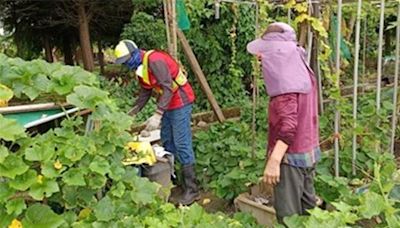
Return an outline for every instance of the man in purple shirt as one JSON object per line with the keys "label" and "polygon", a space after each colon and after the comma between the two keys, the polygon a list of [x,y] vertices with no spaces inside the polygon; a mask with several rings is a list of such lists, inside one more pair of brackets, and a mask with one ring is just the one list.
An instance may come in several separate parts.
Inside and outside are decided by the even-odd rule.
{"label": "man in purple shirt", "polygon": [[274,206],[278,220],[281,224],[284,217],[296,214],[305,215],[307,210],[316,206],[316,198],[313,183],[315,172],[315,164],[320,158],[316,80],[312,71],[306,62],[304,49],[298,46],[295,32],[292,27],[284,23],[277,22],[269,25],[262,37],[251,42],[247,46],[247,50],[258,57],[261,61],[264,80],[267,92],[270,97],[269,108],[269,134],[268,139],[267,160],[263,178],[265,182],[274,186]]}

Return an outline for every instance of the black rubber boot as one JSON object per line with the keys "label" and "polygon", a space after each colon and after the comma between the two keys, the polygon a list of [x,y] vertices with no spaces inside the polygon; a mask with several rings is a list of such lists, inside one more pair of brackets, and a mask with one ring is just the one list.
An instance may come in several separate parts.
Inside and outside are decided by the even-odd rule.
{"label": "black rubber boot", "polygon": [[194,168],[194,167],[193,163],[192,165],[187,165],[182,167],[182,172],[184,188],[184,191],[181,196],[178,200],[178,203],[184,205],[189,205],[200,199],[199,190],[196,181],[196,176]]}

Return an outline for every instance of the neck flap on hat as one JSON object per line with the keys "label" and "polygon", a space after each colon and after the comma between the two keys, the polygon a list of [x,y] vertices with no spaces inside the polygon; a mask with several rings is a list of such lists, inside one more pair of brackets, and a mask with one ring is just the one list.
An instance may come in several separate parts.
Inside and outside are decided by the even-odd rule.
{"label": "neck flap on hat", "polygon": [[309,67],[305,59],[305,53],[304,49],[298,46],[295,32],[289,25],[282,23],[274,23],[270,25],[277,25],[282,28],[283,28],[284,32],[278,32],[268,33],[263,36],[261,40],[265,41],[263,51],[260,53],[262,58],[262,70],[267,92],[271,97],[287,93],[309,93],[311,89],[311,79],[310,77],[313,73]]}

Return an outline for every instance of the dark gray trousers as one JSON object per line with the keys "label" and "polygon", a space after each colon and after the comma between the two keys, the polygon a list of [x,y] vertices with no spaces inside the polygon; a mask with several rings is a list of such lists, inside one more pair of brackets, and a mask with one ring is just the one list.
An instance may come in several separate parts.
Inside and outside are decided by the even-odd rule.
{"label": "dark gray trousers", "polygon": [[316,205],[316,201],[314,185],[315,168],[300,168],[292,166],[285,164],[281,164],[280,169],[280,181],[274,188],[274,207],[276,211],[276,215],[279,223],[283,223],[283,219],[284,217],[296,214],[301,215],[306,215],[306,210],[314,208]]}

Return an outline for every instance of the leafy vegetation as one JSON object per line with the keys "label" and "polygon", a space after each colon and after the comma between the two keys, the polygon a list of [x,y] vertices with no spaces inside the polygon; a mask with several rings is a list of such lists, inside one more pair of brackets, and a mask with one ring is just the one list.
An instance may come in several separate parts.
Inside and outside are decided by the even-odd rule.
{"label": "leafy vegetation", "polygon": [[54,100],[62,102],[65,95],[71,93],[76,85],[81,85],[96,86],[98,82],[95,75],[83,70],[79,67],[66,66],[59,64],[51,64],[41,60],[35,60],[28,62],[18,58],[9,58],[5,55],[0,53],[0,75],[1,73],[0,83],[12,89],[15,97],[23,100],[29,99],[30,101],[48,97]]}
{"label": "leafy vegetation", "polygon": [[[316,208],[309,211],[310,216],[293,216],[285,219],[285,224],[289,227],[305,227],[309,228],[318,227],[348,227],[349,225],[365,227],[397,227],[400,225],[399,202],[399,193],[400,187],[399,172],[394,161],[394,157],[387,153],[379,156],[374,164],[373,175],[366,175],[369,183],[359,188],[352,189],[345,185],[341,184],[329,185],[329,187],[340,188],[340,196],[330,204],[334,207],[334,211],[326,211]],[[340,180],[336,179],[330,183],[346,183],[345,179]]]}
{"label": "leafy vegetation", "polygon": [[[92,110],[92,120],[101,123],[93,131],[85,132],[82,117],[69,117],[61,122],[61,126],[54,128],[41,135],[31,136],[25,134],[25,129],[14,121],[0,116],[0,181],[0,226],[47,227],[185,227],[212,225],[220,227],[244,227],[239,221],[222,214],[208,214],[198,205],[179,208],[165,202],[157,195],[159,186],[139,177],[136,168],[129,166],[124,166],[121,161],[127,152],[124,147],[132,138],[128,131],[132,122],[131,118],[120,111],[113,100],[109,98],[108,93],[94,86],[75,84],[72,88],[61,93],[67,102],[80,108]],[[45,74],[56,66],[50,65],[34,72],[39,75]],[[23,70],[30,64],[35,65],[38,61],[28,62],[18,60]],[[245,216],[237,216],[246,221],[253,221]],[[18,65],[13,64],[11,68],[18,72]],[[15,79],[9,82],[20,81],[15,75]],[[3,66],[2,71],[11,71]],[[68,74],[71,68],[64,68]],[[99,84],[95,79],[92,84]]]}

